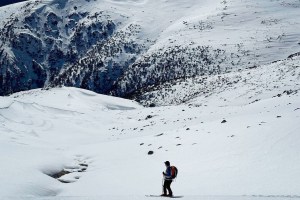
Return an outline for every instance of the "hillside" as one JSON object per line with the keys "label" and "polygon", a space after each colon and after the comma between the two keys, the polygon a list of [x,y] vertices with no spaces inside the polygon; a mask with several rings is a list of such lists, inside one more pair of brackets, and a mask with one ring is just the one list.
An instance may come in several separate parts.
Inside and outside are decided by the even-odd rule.
{"label": "hillside", "polygon": [[125,0],[121,1],[113,0],[38,0],[0,8],[1,17],[0,46],[0,95],[6,95],[14,92],[38,88],[59,86],[63,85],[87,89],[100,93],[139,100],[144,91],[152,92],[154,87],[173,82],[175,80],[181,82],[188,78],[211,75],[222,74],[247,68],[258,66],[286,58],[290,55],[300,52],[299,30],[300,26],[299,1],[293,0],[282,0],[278,1],[266,0],[221,0],[161,0],[157,1],[143,0]]}
{"label": "hillside", "polygon": [[[200,94],[180,105],[145,108],[133,101],[100,95],[86,90],[71,88],[41,89],[17,93],[10,96],[0,98],[0,153],[1,161],[0,170],[5,173],[0,173],[0,197],[12,196],[17,197],[48,197],[52,199],[114,199],[144,199],[144,194],[159,194],[161,190],[161,172],[164,168],[163,161],[169,160],[180,169],[177,181],[172,184],[175,195],[185,195],[187,199],[213,199],[222,200],[235,199],[239,200],[250,199],[290,199],[299,197],[299,172],[300,162],[298,154],[300,145],[299,131],[300,110],[299,85],[299,57],[250,70],[237,76],[234,72],[208,79],[208,82],[221,79],[229,83],[238,82],[235,89],[222,83],[213,93]],[[234,196],[198,196],[200,195],[238,195]],[[152,155],[148,155],[150,151],[154,151]]]}

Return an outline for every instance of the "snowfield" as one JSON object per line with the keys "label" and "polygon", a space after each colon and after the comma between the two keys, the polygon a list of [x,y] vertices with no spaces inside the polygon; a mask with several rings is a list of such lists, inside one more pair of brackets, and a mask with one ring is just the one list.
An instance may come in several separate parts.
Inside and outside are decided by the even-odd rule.
{"label": "snowfield", "polygon": [[[242,80],[251,77],[251,82],[243,81],[237,83],[236,88],[225,88],[221,86],[208,97],[201,93],[196,97],[181,105],[146,108],[133,101],[97,94],[86,90],[66,87],[43,90],[39,89],[16,93],[8,97],[0,97],[0,156],[1,160],[0,171],[0,199],[143,199],[148,199],[145,194],[160,194],[162,177],[161,173],[164,169],[163,161],[168,160],[179,169],[178,179],[171,185],[175,195],[185,195],[184,199],[246,200],[251,199],[295,199],[299,198],[300,156],[300,137],[299,56],[281,62],[250,70],[246,73],[240,73]],[[266,86],[260,85],[261,77],[272,77],[278,71],[282,71],[285,75],[272,82],[265,78]],[[236,80],[236,72],[225,74],[223,78],[233,82]],[[246,94],[252,95],[254,91],[258,92],[258,99],[252,101]],[[250,87],[254,82],[261,86],[254,88]],[[153,155],[148,155],[148,151],[153,151]],[[271,66],[273,70],[268,70]]]}
{"label": "snowfield", "polygon": [[[8,96],[0,96],[0,199],[78,199],[129,200],[150,199],[144,195],[161,195],[162,173],[165,169],[164,161],[168,160],[179,169],[178,179],[171,184],[175,195],[183,195],[186,200],[277,200],[300,199],[300,21],[300,0],[88,0],[34,0],[0,8],[0,95],[12,94]],[[101,94],[107,94],[129,98],[125,99]]]}

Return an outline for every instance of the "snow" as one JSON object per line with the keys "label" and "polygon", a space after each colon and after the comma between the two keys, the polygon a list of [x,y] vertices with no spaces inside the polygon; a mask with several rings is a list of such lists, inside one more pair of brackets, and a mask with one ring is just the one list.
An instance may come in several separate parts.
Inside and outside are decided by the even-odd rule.
{"label": "snow", "polygon": [[[206,81],[197,83],[190,80],[182,84],[172,86],[178,92],[156,101],[160,107],[146,108],[133,101],[101,95],[87,90],[66,87],[49,89],[40,89],[17,93],[7,97],[0,97],[0,199],[146,199],[145,194],[160,194],[164,161],[168,160],[179,168],[178,179],[172,185],[175,195],[185,195],[184,199],[248,200],[285,199],[298,199],[300,184],[300,136],[299,57],[269,64],[270,61],[283,59],[292,53],[299,52],[299,2],[290,0],[273,1],[235,0],[227,1],[165,0],[154,1],[146,0],[104,0],[90,1],[74,0],[72,1],[44,1],[34,9],[42,9],[44,5],[49,5],[48,9],[57,12],[59,6],[67,6],[63,9],[68,11],[78,4],[78,12],[89,10],[95,12],[103,10],[114,13],[111,18],[122,21],[123,28],[132,24],[140,24],[142,29],[138,37],[151,39],[155,43],[150,48],[148,53],[163,47],[173,45],[207,45],[237,54],[243,59],[240,64],[251,63],[266,64],[253,69],[207,77]],[[7,7],[0,8],[0,18],[7,18],[23,3]],[[192,92],[201,94],[186,99],[185,103],[177,102],[176,98],[185,98]],[[63,170],[70,172],[57,179],[50,177]],[[233,87],[226,85],[219,81],[222,77],[230,83],[234,83]],[[154,155],[148,155],[149,150],[154,151]],[[205,89],[209,89],[208,93],[200,93]],[[126,21],[119,16],[127,16]]]}
{"label": "snow", "polygon": [[[296,92],[278,97],[267,93],[261,96],[260,100],[249,104],[239,92],[252,92],[251,88],[239,86],[240,89],[224,90],[216,93],[209,98],[198,97],[185,104],[150,108],[145,108],[133,101],[101,95],[85,90],[65,87],[45,90],[33,90],[14,94],[0,99],[0,154],[1,160],[0,189],[1,197],[20,198],[24,197],[33,198],[41,197],[55,199],[85,199],[146,199],[145,194],[159,194],[161,190],[161,173],[164,169],[163,161],[168,160],[179,168],[178,179],[172,185],[175,195],[185,195],[184,199],[283,199],[298,198],[299,192],[300,162],[299,155],[300,102],[299,94],[294,86],[299,84],[299,79],[295,79],[290,87]],[[240,76],[250,76],[252,81],[259,80],[262,74],[267,77],[275,73],[266,67],[239,74]],[[49,176],[59,172],[63,169],[72,173],[64,175],[57,180]],[[279,63],[289,66],[293,60],[287,60]],[[152,156],[146,153],[151,150],[155,152]],[[234,73],[229,73],[227,78],[232,78]],[[282,92],[279,87],[272,92]],[[232,97],[224,101],[225,96]],[[225,119],[227,123],[220,123]]]}
{"label": "snow", "polygon": [[1,27],[5,24],[5,20],[3,19],[6,19],[14,15],[16,11],[17,10],[21,7],[27,4],[29,2],[21,2],[17,3],[11,4],[4,6],[0,7],[0,15],[1,21],[0,25]]}

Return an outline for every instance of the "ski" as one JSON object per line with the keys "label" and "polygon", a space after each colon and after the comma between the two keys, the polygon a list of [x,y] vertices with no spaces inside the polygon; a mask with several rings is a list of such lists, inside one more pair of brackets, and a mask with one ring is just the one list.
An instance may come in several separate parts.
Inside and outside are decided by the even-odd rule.
{"label": "ski", "polygon": [[182,198],[185,196],[171,196],[173,197],[168,196],[154,195],[144,195],[147,197],[155,197],[168,198]]}

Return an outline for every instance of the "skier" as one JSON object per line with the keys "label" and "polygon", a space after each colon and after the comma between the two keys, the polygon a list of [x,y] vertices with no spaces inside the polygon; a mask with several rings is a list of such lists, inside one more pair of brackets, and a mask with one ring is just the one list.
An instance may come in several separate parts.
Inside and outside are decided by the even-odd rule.
{"label": "skier", "polygon": [[[173,197],[173,193],[170,186],[171,186],[172,180],[171,168],[170,163],[171,162],[167,161],[165,162],[166,170],[167,171],[163,172],[164,183],[163,184],[163,194],[160,196],[164,196]],[[168,196],[167,193],[167,189],[168,191]]]}

